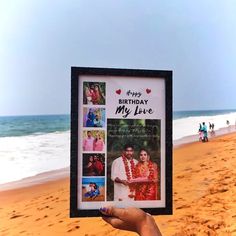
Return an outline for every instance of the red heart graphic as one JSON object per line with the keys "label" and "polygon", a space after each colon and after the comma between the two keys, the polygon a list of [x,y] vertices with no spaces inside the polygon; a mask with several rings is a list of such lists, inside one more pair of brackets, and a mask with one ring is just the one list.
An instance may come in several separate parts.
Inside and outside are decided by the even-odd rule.
{"label": "red heart graphic", "polygon": [[147,94],[151,93],[151,89],[148,89],[147,87],[146,92]]}
{"label": "red heart graphic", "polygon": [[119,90],[116,90],[116,93],[120,95],[121,93],[121,89],[117,89]]}

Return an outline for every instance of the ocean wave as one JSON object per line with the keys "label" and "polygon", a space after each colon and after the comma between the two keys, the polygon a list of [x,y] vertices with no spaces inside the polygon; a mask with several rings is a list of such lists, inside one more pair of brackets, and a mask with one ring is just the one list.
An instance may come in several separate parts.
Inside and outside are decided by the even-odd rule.
{"label": "ocean wave", "polygon": [[20,136],[18,137],[0,137],[0,184],[4,183],[18,180],[22,179],[26,177],[32,176],[48,171],[63,168],[69,166],[70,160],[69,152],[70,146],[70,131],[63,131],[65,132],[56,133],[56,132],[44,134]]}

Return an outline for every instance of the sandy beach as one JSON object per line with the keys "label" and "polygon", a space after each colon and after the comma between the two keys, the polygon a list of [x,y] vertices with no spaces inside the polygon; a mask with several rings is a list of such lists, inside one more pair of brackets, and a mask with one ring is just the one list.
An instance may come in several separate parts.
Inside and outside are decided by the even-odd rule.
{"label": "sandy beach", "polygon": [[[236,144],[236,133],[233,133],[212,139],[207,143],[197,143],[186,144],[175,148],[173,162],[173,178],[174,190],[173,215],[169,216],[155,216],[156,221],[161,230],[162,234],[166,236],[171,235],[176,236],[189,235],[236,235]],[[69,219],[69,177],[62,177],[54,179],[50,179],[28,187],[24,186],[17,189],[7,190],[0,192],[0,235],[58,235],[96,236],[109,235],[113,236],[117,235],[122,236],[137,234],[124,231],[115,230],[100,218],[87,218]]]}

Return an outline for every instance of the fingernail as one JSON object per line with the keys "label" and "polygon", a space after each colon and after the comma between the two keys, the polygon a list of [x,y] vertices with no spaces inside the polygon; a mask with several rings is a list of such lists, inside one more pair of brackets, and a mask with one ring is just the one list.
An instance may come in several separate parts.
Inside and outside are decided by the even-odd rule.
{"label": "fingernail", "polygon": [[105,212],[106,213],[108,209],[104,207],[100,208],[101,213],[102,212]]}

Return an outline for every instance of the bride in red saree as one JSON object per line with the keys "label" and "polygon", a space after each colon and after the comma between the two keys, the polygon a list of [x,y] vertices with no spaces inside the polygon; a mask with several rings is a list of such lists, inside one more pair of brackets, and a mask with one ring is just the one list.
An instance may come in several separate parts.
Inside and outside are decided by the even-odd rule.
{"label": "bride in red saree", "polygon": [[158,170],[157,165],[150,160],[150,156],[148,151],[144,149],[141,149],[139,153],[139,157],[140,159],[138,163],[136,164],[134,172],[134,180],[135,182],[133,187],[135,188],[135,194],[134,199],[137,200],[155,200],[159,199],[158,192],[157,184],[158,176]]}

